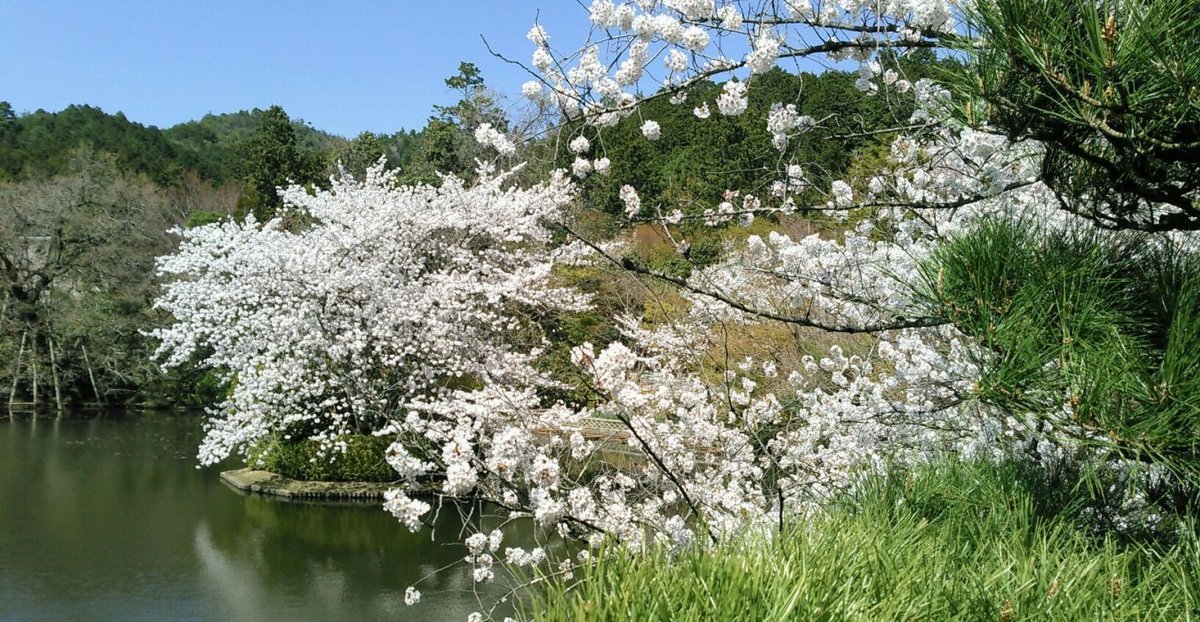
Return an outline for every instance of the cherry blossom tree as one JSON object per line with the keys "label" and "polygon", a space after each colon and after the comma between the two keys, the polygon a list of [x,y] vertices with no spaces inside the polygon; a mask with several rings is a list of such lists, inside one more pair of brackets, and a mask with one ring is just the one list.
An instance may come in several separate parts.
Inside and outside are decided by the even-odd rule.
{"label": "cherry blossom tree", "polygon": [[[945,91],[930,83],[911,84],[876,60],[883,49],[932,46],[951,28],[949,7],[937,2],[898,6],[890,17],[858,8],[810,11],[791,3],[642,2],[621,4],[600,0],[590,9],[598,40],[571,54],[556,54],[543,27],[531,29],[536,77],[522,88],[527,98],[556,100],[579,133],[563,141],[575,156],[572,172],[578,178],[609,168],[603,149],[603,128],[636,113],[652,59],[663,59],[668,72],[654,96],[694,107],[698,124],[715,115],[743,114],[751,81],[729,80],[713,102],[687,102],[688,86],[719,75],[765,72],[784,58],[822,56],[861,62],[860,89],[868,96],[886,89],[918,99],[919,113],[903,122],[921,131],[897,137],[892,146],[891,168],[871,180],[839,180],[820,204],[796,203],[807,184],[802,163],[780,160],[780,175],[768,196],[754,196],[731,189],[724,202],[689,218],[668,206],[643,205],[633,185],[620,191],[631,220],[654,220],[672,237],[672,227],[692,218],[714,225],[812,210],[838,217],[870,214],[836,236],[750,238],[728,261],[684,278],[651,271],[620,259],[618,244],[588,240],[564,221],[563,228],[604,260],[676,285],[689,296],[690,311],[667,325],[647,326],[634,317],[622,320],[623,339],[602,349],[578,343],[572,358],[595,400],[588,404],[544,404],[526,382],[488,383],[411,405],[411,415],[395,429],[404,440],[393,446],[389,459],[410,485],[432,473],[444,474],[443,492],[451,496],[477,495],[516,515],[527,515],[551,533],[582,538],[593,544],[614,540],[629,546],[714,542],[750,530],[770,529],[847,489],[866,471],[951,451],[982,454],[1001,450],[1013,427],[970,396],[979,372],[973,341],[927,309],[909,285],[920,280],[922,261],[941,239],[986,215],[1022,211],[1003,193],[1018,193],[1037,210],[1048,205],[1032,178],[1037,146],[1019,145],[948,122]],[[744,358],[707,365],[717,329],[764,321],[871,337],[864,353],[848,353],[839,344],[784,371],[771,359]],[[500,532],[472,534],[467,540],[476,580],[492,580],[497,562],[521,566],[550,563],[557,572],[571,572],[572,559],[548,559],[548,548],[503,547]],[[819,123],[781,102],[769,119],[780,153]],[[413,529],[431,507],[399,488],[385,506]],[[663,127],[645,118],[640,127],[645,140],[658,140]],[[412,446],[440,447],[440,460],[426,460]],[[729,60],[720,50],[746,47],[742,60]],[[485,130],[480,141],[499,141]]]}
{"label": "cherry blossom tree", "polygon": [[[1015,456],[1041,461],[1064,460],[1098,435],[1081,424],[1070,395],[1046,393],[1037,412],[1003,408],[981,396],[981,378],[1004,353],[982,347],[976,335],[965,333],[929,299],[940,283],[934,253],[942,244],[993,219],[1035,222],[1044,232],[1092,226],[1088,219],[1061,208],[1060,199],[1042,177],[1046,146],[1025,136],[1010,137],[968,124],[947,89],[927,80],[910,82],[888,61],[907,49],[964,44],[963,28],[946,2],[617,2],[598,0],[590,8],[594,37],[576,52],[557,53],[545,28],[537,24],[527,35],[535,47],[524,95],[558,102],[576,134],[564,142],[576,156],[571,172],[582,179],[604,162],[604,129],[637,114],[646,98],[668,97],[676,105],[692,106],[697,121],[744,114],[754,75],[797,58],[858,63],[862,95],[914,97],[917,112],[896,124],[886,165],[866,177],[834,181],[815,202],[803,162],[788,160],[788,148],[821,124],[779,101],[767,123],[781,157],[769,192],[759,196],[730,188],[724,201],[691,216],[669,206],[643,204],[634,185],[620,190],[631,221],[654,221],[685,255],[681,224],[693,219],[711,225],[819,213],[843,222],[833,234],[750,236],[726,261],[685,278],[651,270],[620,257],[620,244],[591,240],[563,225],[602,259],[676,286],[688,294],[691,312],[671,325],[647,328],[635,319],[625,322],[625,338],[601,351],[582,343],[574,356],[600,403],[586,409],[557,408],[505,415],[506,421],[538,420],[537,434],[502,427],[498,435],[463,436],[455,445],[464,461],[480,470],[470,485],[509,508],[529,512],[539,523],[600,541],[610,537],[637,547],[650,539],[684,545],[778,524],[853,486],[861,472],[951,453],[997,459]],[[869,335],[867,351],[850,355],[839,344],[782,374],[772,360],[740,359],[705,368],[700,353],[710,350],[713,333],[733,323],[775,322],[835,333]],[[638,467],[617,469],[583,433],[595,418],[615,420]],[[728,78],[713,101],[689,101],[689,86],[720,76]],[[640,120],[645,140],[658,140],[663,128],[652,118]],[[447,411],[466,411],[481,396],[461,393]],[[488,569],[494,558],[479,547],[468,560]],[[506,557],[521,564],[537,560],[516,550]],[[660,87],[651,96],[638,95],[649,83]]]}
{"label": "cherry blossom tree", "polygon": [[[1104,433],[1082,426],[1071,395],[1042,386],[1037,410],[1014,409],[983,398],[981,383],[1002,353],[952,319],[937,295],[942,285],[937,249],[991,220],[1035,222],[1042,231],[1066,231],[1092,222],[1066,209],[1042,177],[1046,145],[1027,136],[999,134],[971,125],[949,90],[929,80],[909,81],[894,60],[908,49],[972,45],[946,0],[839,1],[595,0],[590,6],[593,36],[576,51],[558,52],[541,24],[527,33],[534,50],[524,96],[561,107],[574,164],[542,185],[522,190],[506,184],[506,175],[485,172],[472,187],[448,176],[440,188],[398,188],[376,170],[363,182],[344,180],[311,196],[294,187],[284,198],[313,217],[313,227],[291,233],[273,223],[225,223],[183,232],[184,245],[159,268],[173,279],[159,305],[176,315],[177,325],[159,332],[168,364],[196,355],[230,371],[235,391],[214,419],[201,456],[210,463],[275,431],[306,430],[335,444],[337,434],[360,426],[398,438],[387,454],[401,481],[384,506],[414,530],[433,506],[413,492],[432,480],[445,498],[483,499],[510,516],[529,516],[548,534],[638,547],[653,543],[681,547],[778,526],[853,487],[863,473],[952,453],[988,459],[1020,456],[1039,461],[1064,460]],[[632,183],[619,191],[630,222],[652,222],[686,256],[686,226],[747,226],[762,218],[781,224],[816,214],[831,226],[804,236],[775,231],[734,242],[723,260],[682,278],[624,259],[620,240],[589,240],[565,217],[576,179],[609,170],[603,131],[657,97],[691,108],[696,123],[745,113],[754,75],[798,61],[856,65],[862,97],[910,97],[917,112],[884,130],[889,151],[878,169],[816,188],[790,147],[810,138],[823,121],[803,116],[792,102],[776,102],[766,124],[779,158],[760,192],[731,187],[719,203],[685,214],[676,206],[645,203]],[[604,261],[680,289],[687,310],[657,324],[621,317],[621,338],[605,347],[572,343],[575,378],[548,378],[534,370],[538,342],[513,343],[531,309],[581,309],[586,301],[551,278],[554,262]],[[501,531],[467,534],[468,561],[478,582],[494,580],[498,564],[541,567],[565,574],[585,557],[564,557],[548,545],[528,550],[504,546]],[[789,359],[731,352],[723,335],[764,325],[796,327],[823,351]],[[494,126],[480,125],[475,138],[506,158],[519,147]],[[592,398],[575,404],[549,400],[546,388],[566,381],[584,386]],[[710,100],[693,101],[689,87],[722,77],[725,83]],[[660,140],[664,127],[652,118],[638,118],[644,139]],[[572,243],[556,246],[550,231],[562,231]]]}
{"label": "cherry blossom tree", "polygon": [[183,239],[177,253],[160,259],[159,272],[169,280],[156,305],[174,315],[175,324],[155,332],[165,364],[171,367],[198,356],[205,366],[225,370],[232,387],[229,400],[215,411],[200,454],[202,463],[214,463],[236,452],[244,453],[270,433],[326,440],[332,449],[341,434],[375,432],[404,415],[403,407],[415,398],[430,400],[456,386],[468,386],[485,378],[523,377],[536,387],[541,381],[527,364],[532,353],[508,347],[504,334],[522,328],[521,308],[577,308],[583,298],[553,285],[549,280],[551,261],[569,251],[546,249],[550,234],[544,223],[570,198],[571,182],[560,176],[528,189],[506,187],[507,174],[484,169],[478,182],[470,186],[449,175],[438,188],[396,186],[380,164],[364,180],[336,179],[331,188],[310,194],[296,186],[282,193],[289,209],[304,213],[313,223],[296,231],[282,229],[279,218],[265,223],[228,221],[175,232]]}

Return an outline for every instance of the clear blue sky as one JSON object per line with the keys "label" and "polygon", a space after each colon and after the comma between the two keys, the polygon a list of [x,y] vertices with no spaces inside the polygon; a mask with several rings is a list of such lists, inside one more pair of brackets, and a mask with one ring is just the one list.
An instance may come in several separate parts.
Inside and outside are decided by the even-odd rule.
{"label": "clear blue sky", "polygon": [[123,112],[130,120],[162,127],[216,113],[277,104],[320,129],[350,137],[364,130],[383,132],[423,127],[433,104],[451,103],[456,99],[442,81],[455,73],[461,60],[476,62],[489,85],[515,99],[526,74],[489,55],[480,38],[482,34],[499,53],[527,62],[533,48],[523,37],[536,18],[548,28],[555,43],[580,44],[587,34],[587,12],[574,0],[406,0],[359,2],[263,1],[58,1],[0,0],[0,100],[8,100],[18,112],[57,110],[74,103],[96,105],[108,112]]}

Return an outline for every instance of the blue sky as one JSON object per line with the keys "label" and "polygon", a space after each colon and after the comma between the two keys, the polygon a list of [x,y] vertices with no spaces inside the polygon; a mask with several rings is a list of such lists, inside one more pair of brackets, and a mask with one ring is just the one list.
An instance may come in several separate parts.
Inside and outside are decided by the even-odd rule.
{"label": "blue sky", "polygon": [[277,104],[320,129],[351,137],[363,130],[382,132],[422,128],[433,104],[452,103],[456,97],[442,82],[466,59],[480,66],[489,85],[516,98],[526,74],[487,54],[481,35],[499,52],[526,62],[533,49],[523,36],[536,18],[548,28],[555,42],[578,44],[587,36],[587,12],[574,0],[407,0],[361,2],[191,1],[139,1],[81,2],[0,0],[0,100],[8,100],[18,112],[57,110],[74,103],[94,105],[145,124],[163,127],[212,114]]}

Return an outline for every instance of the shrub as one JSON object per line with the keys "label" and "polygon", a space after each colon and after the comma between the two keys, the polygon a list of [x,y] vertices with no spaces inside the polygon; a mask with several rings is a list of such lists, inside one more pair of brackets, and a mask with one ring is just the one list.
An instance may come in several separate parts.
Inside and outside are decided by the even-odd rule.
{"label": "shrub", "polygon": [[293,479],[311,481],[360,481],[383,482],[396,480],[396,473],[385,461],[385,452],[394,438],[363,435],[348,435],[339,438],[345,445],[345,451],[323,450],[323,444],[316,440],[290,441],[274,436],[259,445],[250,457],[249,464]]}

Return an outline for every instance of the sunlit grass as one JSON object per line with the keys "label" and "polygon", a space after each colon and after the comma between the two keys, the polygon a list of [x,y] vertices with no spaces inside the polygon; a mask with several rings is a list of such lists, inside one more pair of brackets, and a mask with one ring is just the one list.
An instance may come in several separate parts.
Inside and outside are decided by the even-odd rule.
{"label": "sunlit grass", "polygon": [[1040,620],[1186,620],[1200,617],[1200,540],[1188,522],[1170,538],[1138,539],[1092,531],[1078,517],[1086,500],[1073,494],[1050,494],[1025,471],[1012,466],[943,465],[908,476],[872,481],[857,498],[835,505],[825,514],[795,523],[780,537],[746,536],[713,551],[688,551],[675,557],[661,549],[637,554],[614,549],[570,580],[556,579],[530,605],[526,614],[533,620]]}

